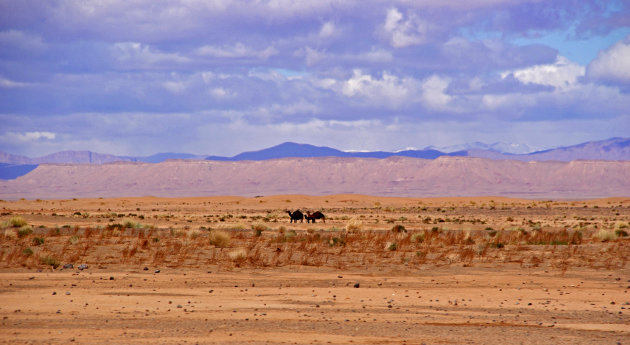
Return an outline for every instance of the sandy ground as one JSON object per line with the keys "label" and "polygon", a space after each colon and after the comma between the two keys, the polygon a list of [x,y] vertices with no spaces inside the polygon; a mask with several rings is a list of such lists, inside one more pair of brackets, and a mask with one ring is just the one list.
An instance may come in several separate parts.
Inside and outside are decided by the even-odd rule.
{"label": "sandy ground", "polygon": [[[627,259],[630,254],[627,236],[604,242],[595,238],[597,229],[624,229],[630,218],[628,198],[581,201],[537,201],[494,198],[438,199],[379,198],[343,195],[323,197],[291,196],[241,198],[37,200],[1,201],[2,223],[20,215],[34,230],[21,237],[11,235],[19,230],[5,226],[0,243],[0,343],[5,344],[144,344],[618,344],[630,344],[630,269]],[[328,217],[327,222],[289,224],[284,209],[322,209]],[[582,237],[575,243],[555,245],[543,244],[541,239],[562,239],[579,231]],[[219,230],[231,234],[231,242],[225,246],[211,245],[212,233]],[[107,225],[123,221],[143,222],[137,229],[107,229]],[[362,219],[361,233],[347,234],[342,229],[352,219]],[[267,226],[259,237],[249,229],[258,223]],[[391,233],[390,227],[403,224],[409,233]],[[427,235],[423,243],[412,242],[414,233]],[[232,252],[245,249],[246,255],[235,259]],[[399,244],[396,250],[383,249],[392,243]],[[54,256],[58,266],[43,261]],[[76,269],[83,262],[88,269]],[[74,268],[61,268],[71,262]],[[45,240],[36,246],[36,238]]]}

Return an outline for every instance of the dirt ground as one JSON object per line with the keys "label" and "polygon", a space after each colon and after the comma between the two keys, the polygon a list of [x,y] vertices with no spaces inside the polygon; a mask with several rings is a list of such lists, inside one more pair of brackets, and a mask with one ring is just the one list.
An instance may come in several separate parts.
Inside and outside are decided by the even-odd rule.
{"label": "dirt ground", "polygon": [[[339,195],[319,197],[287,195],[255,198],[225,197],[172,199],[156,198],[0,201],[0,318],[0,344],[127,344],[132,343],[187,344],[630,344],[630,236],[630,197],[581,201],[524,200],[501,198],[447,198],[421,199]],[[323,211],[326,222],[290,224],[286,210]]]}

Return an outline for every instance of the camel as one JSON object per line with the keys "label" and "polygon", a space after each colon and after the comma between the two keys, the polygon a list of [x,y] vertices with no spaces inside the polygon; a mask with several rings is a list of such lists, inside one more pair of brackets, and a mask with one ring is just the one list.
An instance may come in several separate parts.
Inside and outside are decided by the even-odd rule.
{"label": "camel", "polygon": [[302,221],[303,223],[304,216],[302,212],[299,209],[293,212],[286,210],[290,217],[290,223],[293,223],[294,221],[296,224],[299,219],[301,223]]}
{"label": "camel", "polygon": [[319,211],[317,211],[311,214],[310,211],[309,213],[308,211],[305,217],[307,219],[307,223],[310,223],[311,220],[314,224],[317,218],[318,219],[322,219],[325,224],[325,215]]}

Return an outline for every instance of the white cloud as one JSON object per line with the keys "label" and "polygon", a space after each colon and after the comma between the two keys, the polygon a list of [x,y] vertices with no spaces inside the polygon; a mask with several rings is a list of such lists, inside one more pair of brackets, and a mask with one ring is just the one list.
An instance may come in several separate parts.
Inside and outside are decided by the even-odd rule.
{"label": "white cloud", "polygon": [[189,62],[189,59],[176,53],[164,53],[154,49],[149,46],[148,45],[136,42],[120,42],[113,45],[112,52],[116,59],[118,60],[126,66],[135,67],[153,66],[162,64],[183,63]]}
{"label": "white cloud", "polygon": [[423,104],[429,108],[436,110],[447,110],[452,97],[445,92],[450,83],[450,79],[434,75],[422,81],[421,87]]}
{"label": "white cloud", "polygon": [[0,76],[0,87],[9,88],[25,87],[31,85],[28,83],[18,82],[8,79],[4,78]]}
{"label": "white cloud", "polygon": [[421,44],[425,42],[429,31],[429,24],[412,13],[408,13],[406,20],[403,15],[397,8],[390,8],[387,12],[385,21],[381,28],[381,33],[390,43],[393,47],[398,48]]}
{"label": "white cloud", "polygon": [[20,133],[12,132],[8,132],[1,136],[3,141],[8,141],[10,140],[22,142],[24,143],[37,141],[42,140],[53,140],[56,138],[56,134],[51,132],[43,131],[34,131],[30,132],[26,132]]}
{"label": "white cloud", "polygon": [[256,58],[265,60],[279,53],[274,47],[268,47],[262,50],[257,50],[251,47],[249,47],[240,42],[238,42],[231,46],[225,46],[219,47],[208,45],[200,47],[197,51],[198,55],[220,58]]}
{"label": "white cloud", "polygon": [[217,87],[210,90],[209,91],[212,96],[217,99],[224,99],[233,98],[237,95],[235,93],[222,87]]}
{"label": "white cloud", "polygon": [[331,21],[327,21],[329,22],[324,23],[321,28],[318,34],[320,38],[326,38],[330,37],[334,35],[336,30],[335,24]]}
{"label": "white cloud", "polygon": [[339,91],[344,95],[348,97],[360,97],[365,99],[368,103],[381,105],[396,108],[413,101],[413,96],[417,94],[418,84],[417,80],[410,77],[400,78],[387,72],[383,72],[381,79],[377,79],[368,74],[363,74],[362,70],[353,70],[353,76],[347,80],[340,83]]}
{"label": "white cloud", "polygon": [[589,78],[613,81],[625,83],[630,83],[630,35],[623,41],[619,41],[607,50],[601,51],[598,55],[588,66],[587,74]]}
{"label": "white cloud", "polygon": [[522,69],[515,70],[502,73],[502,79],[511,75],[516,79],[525,84],[536,84],[550,86],[560,89],[562,89],[576,85],[579,81],[579,78],[584,76],[585,72],[585,68],[578,64],[572,62],[563,56],[559,56],[554,64],[538,65]]}

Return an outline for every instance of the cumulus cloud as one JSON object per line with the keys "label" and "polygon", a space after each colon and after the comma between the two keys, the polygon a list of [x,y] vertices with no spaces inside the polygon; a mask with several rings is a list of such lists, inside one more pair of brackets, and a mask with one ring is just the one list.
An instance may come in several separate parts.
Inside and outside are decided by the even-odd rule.
{"label": "cumulus cloud", "polygon": [[433,74],[432,76],[422,81],[421,87],[423,104],[425,104],[428,108],[436,110],[447,110],[452,97],[446,93],[446,90],[449,85],[450,81],[448,78],[441,77]]}
{"label": "cumulus cloud", "polygon": [[400,107],[413,101],[413,96],[417,95],[418,83],[414,78],[408,77],[401,78],[387,72],[383,72],[381,78],[374,78],[369,74],[365,74],[359,69],[353,71],[352,77],[339,83],[335,83],[335,88],[344,95],[348,97],[358,97],[372,105],[377,105],[394,108]]}
{"label": "cumulus cloud", "polygon": [[397,8],[391,8],[387,10],[385,20],[381,28],[381,34],[388,39],[390,44],[396,48],[401,48],[409,46],[421,44],[425,42],[427,38],[430,24],[412,13],[408,13],[407,16],[403,15]]}
{"label": "cumulus cloud", "polygon": [[578,64],[571,62],[566,57],[559,56],[554,64],[538,65],[506,72],[502,73],[502,79],[511,76],[525,84],[535,84],[552,86],[561,89],[573,86],[577,84],[580,77],[583,77],[585,73],[585,68]]}
{"label": "cumulus cloud", "polygon": [[589,79],[615,82],[619,83],[630,84],[630,35],[623,40],[616,43],[608,49],[599,53],[596,59],[591,62],[588,66],[587,73]]}

